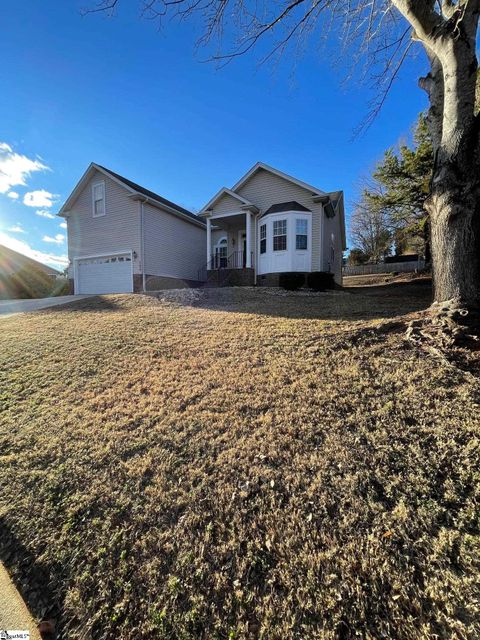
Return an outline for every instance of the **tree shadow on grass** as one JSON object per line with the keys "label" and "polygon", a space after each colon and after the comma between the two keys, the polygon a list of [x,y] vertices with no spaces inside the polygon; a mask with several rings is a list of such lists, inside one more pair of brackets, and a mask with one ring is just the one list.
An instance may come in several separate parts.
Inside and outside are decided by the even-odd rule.
{"label": "tree shadow on grass", "polygon": [[53,580],[53,575],[61,575],[61,567],[52,567],[38,561],[34,556],[19,540],[3,517],[0,517],[0,558],[18,590],[28,607],[33,618],[38,621],[43,618],[54,619],[56,624],[57,634],[44,636],[51,639],[60,637],[58,632],[61,621],[62,604],[65,594],[55,587]]}
{"label": "tree shadow on grass", "polygon": [[396,283],[372,287],[352,287],[320,293],[310,293],[305,291],[287,292],[279,289],[255,288],[217,288],[203,289],[199,298],[192,303],[193,307],[217,311],[253,314],[280,318],[352,321],[353,320],[371,320],[383,318],[393,318],[425,309],[432,303],[431,284]]}

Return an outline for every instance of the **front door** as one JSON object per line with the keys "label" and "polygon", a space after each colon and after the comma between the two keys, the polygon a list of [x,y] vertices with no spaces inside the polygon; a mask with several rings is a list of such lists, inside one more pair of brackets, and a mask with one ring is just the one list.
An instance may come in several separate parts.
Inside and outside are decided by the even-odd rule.
{"label": "front door", "polygon": [[238,230],[238,258],[236,262],[236,268],[246,268],[246,230]]}

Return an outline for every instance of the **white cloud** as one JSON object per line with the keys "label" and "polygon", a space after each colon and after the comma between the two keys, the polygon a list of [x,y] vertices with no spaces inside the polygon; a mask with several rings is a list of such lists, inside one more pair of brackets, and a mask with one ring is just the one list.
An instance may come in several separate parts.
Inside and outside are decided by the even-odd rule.
{"label": "white cloud", "polygon": [[66,229],[67,229],[67,223],[65,222],[61,222],[59,226],[61,227],[59,228]]}
{"label": "white cloud", "polygon": [[37,159],[33,160],[23,155],[14,152],[11,146],[4,142],[0,142],[0,193],[4,194],[10,191],[11,187],[18,185],[25,186],[27,178],[34,172],[48,170],[47,166]]}
{"label": "white cloud", "polygon": [[56,195],[49,192],[43,189],[30,192],[28,192],[24,195],[23,202],[26,206],[33,207],[46,207],[48,208],[52,206],[54,201],[57,197]]}
{"label": "white cloud", "polygon": [[25,233],[25,230],[22,228],[20,224],[18,224],[8,228],[7,230],[14,233]]}
{"label": "white cloud", "polygon": [[55,215],[45,210],[37,210],[36,213],[36,215],[47,218],[51,219],[55,219],[56,217]]}
{"label": "white cloud", "polygon": [[16,200],[19,198],[19,194],[18,193],[14,191],[11,191],[7,193],[7,197],[11,198],[12,200]]}
{"label": "white cloud", "polygon": [[61,270],[68,266],[68,257],[65,255],[55,255],[42,252],[35,249],[25,242],[16,238],[14,238],[5,233],[0,232],[0,244],[40,262]]}
{"label": "white cloud", "polygon": [[47,235],[43,236],[43,241],[45,242],[59,244],[63,244],[65,240],[65,236],[62,234],[57,234],[53,237]]}

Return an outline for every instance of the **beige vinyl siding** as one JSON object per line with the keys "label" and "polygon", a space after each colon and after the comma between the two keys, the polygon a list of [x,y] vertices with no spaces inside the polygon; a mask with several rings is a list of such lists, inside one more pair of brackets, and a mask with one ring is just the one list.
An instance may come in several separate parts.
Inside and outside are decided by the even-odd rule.
{"label": "beige vinyl siding", "polygon": [[217,215],[227,213],[240,212],[241,210],[242,202],[233,197],[228,194],[224,194],[215,204],[212,210],[213,215]]}
{"label": "beige vinyl siding", "polygon": [[323,216],[322,205],[313,203],[311,192],[285,179],[264,170],[260,168],[237,192],[241,196],[247,199],[260,209],[260,215],[266,211],[271,205],[284,202],[296,201],[312,211],[312,270],[321,270],[321,254],[322,234],[321,227]]}
{"label": "beige vinyl siding", "polygon": [[[73,259],[84,256],[92,256],[130,250],[136,252],[137,258],[134,262],[134,272],[139,273],[141,269],[140,260],[140,231],[139,204],[128,197],[129,192],[123,187],[110,178],[99,172],[95,172],[82,191],[72,207],[67,220],[68,230],[68,254],[71,262],[70,275],[73,279]],[[98,217],[93,217],[92,204],[92,184],[101,181],[105,181],[105,215]]]}
{"label": "beige vinyl siding", "polygon": [[198,271],[206,264],[206,230],[175,215],[148,204],[144,204],[144,233],[145,271],[147,275],[163,276],[191,280],[198,280]]}

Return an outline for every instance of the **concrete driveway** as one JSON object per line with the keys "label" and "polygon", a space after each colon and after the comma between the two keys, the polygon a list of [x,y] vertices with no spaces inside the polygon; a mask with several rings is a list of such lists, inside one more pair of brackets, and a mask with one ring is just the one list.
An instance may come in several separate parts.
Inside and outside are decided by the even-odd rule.
{"label": "concrete driveway", "polygon": [[37,629],[36,623],[33,619],[25,603],[10,578],[3,564],[0,561],[0,629],[5,630],[28,631],[30,634],[30,640],[41,640],[41,636]]}
{"label": "concrete driveway", "polygon": [[20,313],[29,312],[54,306],[67,304],[84,298],[93,297],[90,295],[86,294],[84,295],[73,295],[61,296],[37,299],[15,300],[0,300],[0,318],[6,317]]}

